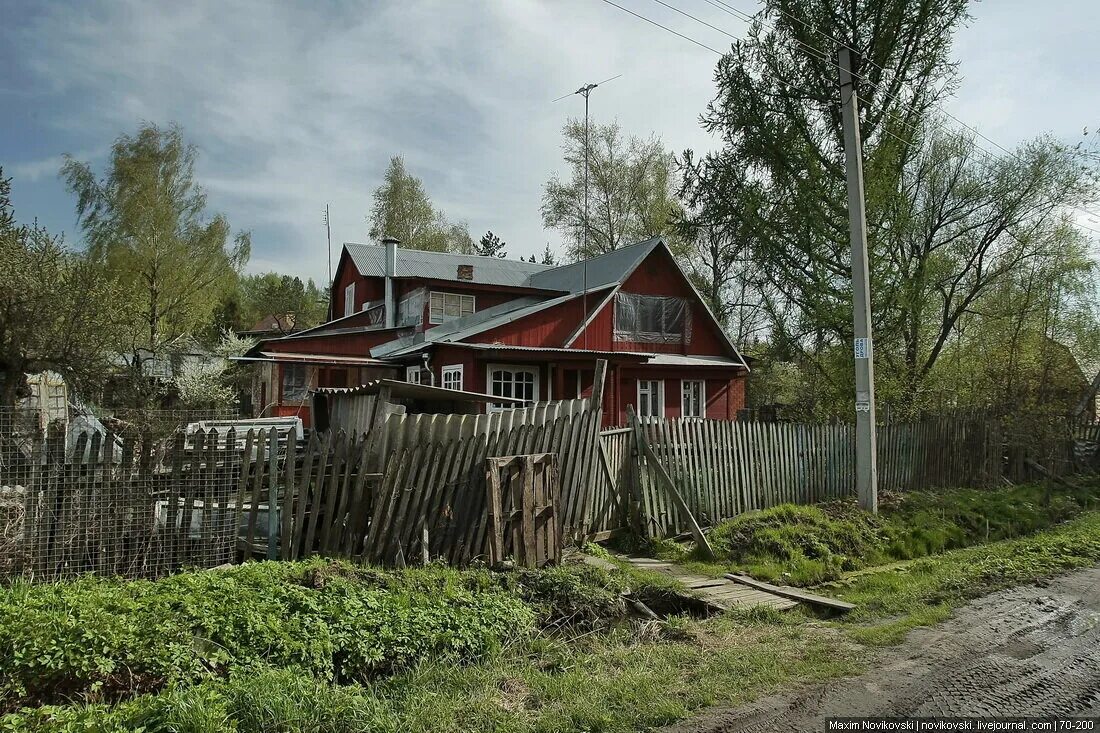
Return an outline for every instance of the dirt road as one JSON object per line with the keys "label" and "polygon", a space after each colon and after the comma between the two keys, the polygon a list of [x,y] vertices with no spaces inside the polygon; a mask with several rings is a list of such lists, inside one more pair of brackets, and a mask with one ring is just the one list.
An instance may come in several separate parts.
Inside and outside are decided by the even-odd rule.
{"label": "dirt road", "polygon": [[828,717],[861,716],[1100,716],[1100,567],[1058,578],[1042,586],[1024,586],[990,595],[959,610],[952,619],[933,629],[919,629],[912,632],[902,646],[885,651],[871,670],[860,677],[827,683],[764,699],[743,708],[713,711],[669,729],[665,733],[728,733],[758,731],[825,731]]}

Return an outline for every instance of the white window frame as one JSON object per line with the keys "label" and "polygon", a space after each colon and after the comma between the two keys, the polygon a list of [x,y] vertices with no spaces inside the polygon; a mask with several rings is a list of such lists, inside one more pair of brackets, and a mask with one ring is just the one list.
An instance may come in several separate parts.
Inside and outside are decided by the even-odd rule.
{"label": "white window frame", "polygon": [[421,384],[422,368],[419,364],[414,366],[408,366],[406,369],[406,375],[405,382],[413,384]]}
{"label": "white window frame", "polygon": [[[706,384],[705,380],[697,379],[683,379],[681,382],[681,417],[695,419],[702,419],[706,417]],[[688,414],[687,389],[689,385],[695,385],[699,385],[699,395],[698,414]]]}
{"label": "white window frame", "polygon": [[[464,386],[463,364],[443,366],[441,373],[441,386],[445,389],[450,389],[463,392]],[[448,376],[452,376],[457,374],[458,387],[448,386]]]}
{"label": "white window frame", "polygon": [[[639,417],[665,417],[665,384],[663,379],[637,379],[636,395],[637,399],[636,403]],[[656,385],[657,404],[660,405],[659,414],[651,414],[652,410],[648,413],[642,413],[642,390],[643,385]],[[653,404],[652,397],[649,402]]]}
{"label": "white window frame", "polygon": [[[456,293],[441,291],[431,291],[428,298],[429,324],[435,325],[476,313],[476,296],[470,294]],[[457,306],[457,313],[447,314],[449,300]],[[434,306],[438,298],[440,307]]]}
{"label": "white window frame", "polygon": [[355,282],[352,282],[344,288],[344,316],[349,316],[355,312]]}
{"label": "white window frame", "polygon": [[[486,393],[492,396],[492,372],[498,370],[529,373],[533,375],[532,402],[538,402],[540,393],[540,376],[538,367],[530,365],[500,364],[488,364],[486,368]],[[515,403],[502,404],[498,403],[489,403],[488,410],[494,412],[517,407]]]}

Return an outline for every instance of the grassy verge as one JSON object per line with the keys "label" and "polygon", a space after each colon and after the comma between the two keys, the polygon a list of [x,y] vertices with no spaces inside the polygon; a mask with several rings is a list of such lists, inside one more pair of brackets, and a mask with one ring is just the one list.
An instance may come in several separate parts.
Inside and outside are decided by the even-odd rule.
{"label": "grassy verge", "polygon": [[858,605],[844,620],[851,637],[863,643],[877,645],[898,643],[911,628],[932,624],[947,617],[953,609],[969,600],[1002,588],[1100,563],[1100,512],[1089,512],[1066,523],[1031,536],[959,550],[920,560],[899,569],[861,575],[846,585],[834,587],[831,592]]}
{"label": "grassy verge", "polygon": [[853,500],[814,506],[781,505],[764,511],[749,513],[716,526],[708,537],[718,556],[717,562],[700,562],[698,557],[669,542],[655,548],[663,557],[694,565],[696,570],[713,573],[743,571],[764,580],[802,586],[814,585],[839,579],[847,572],[893,562],[933,556],[950,550],[1024,536],[1049,528],[1100,504],[1100,483],[1094,480],[1075,490],[1033,484],[995,490],[967,489],[909,493],[884,497],[878,517],[858,510]]}

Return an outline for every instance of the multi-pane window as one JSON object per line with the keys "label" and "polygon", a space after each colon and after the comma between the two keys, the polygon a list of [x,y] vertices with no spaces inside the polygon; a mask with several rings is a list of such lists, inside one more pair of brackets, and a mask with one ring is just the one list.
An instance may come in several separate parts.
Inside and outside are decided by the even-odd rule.
{"label": "multi-pane window", "polygon": [[460,391],[463,389],[463,369],[462,365],[454,365],[452,366],[447,366],[442,369],[442,388]]}
{"label": "multi-pane window", "polygon": [[355,283],[351,282],[344,290],[344,315],[347,316],[355,312]]}
{"label": "multi-pane window", "polygon": [[681,387],[682,396],[681,413],[683,418],[703,418],[705,415],[705,389],[703,380],[682,380]]}
{"label": "multi-pane window", "polygon": [[308,395],[308,384],[306,366],[299,364],[282,364],[282,402],[287,403],[304,402]]}
{"label": "multi-pane window", "polygon": [[406,368],[406,382],[416,384],[421,384],[421,366],[410,366]]}
{"label": "multi-pane window", "polygon": [[429,320],[431,324],[440,324],[453,319],[471,315],[475,312],[475,297],[471,295],[439,292],[431,292],[429,307]]}
{"label": "multi-pane window", "polygon": [[[489,368],[489,393],[494,396],[514,398],[532,402],[538,399],[537,378],[537,373],[534,368],[493,366]],[[491,405],[493,409],[500,409],[512,407],[513,403]]]}
{"label": "multi-pane window", "polygon": [[643,417],[664,417],[664,393],[662,380],[638,380],[638,416]]}

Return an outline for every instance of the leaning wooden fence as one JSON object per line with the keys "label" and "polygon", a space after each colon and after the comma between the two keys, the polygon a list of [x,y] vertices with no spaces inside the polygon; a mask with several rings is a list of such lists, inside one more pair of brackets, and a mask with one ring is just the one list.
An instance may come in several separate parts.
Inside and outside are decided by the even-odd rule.
{"label": "leaning wooden fence", "polygon": [[[637,443],[632,501],[637,504],[641,530],[653,537],[689,531],[690,520],[677,505],[662,476],[662,468],[698,523],[706,524],[782,503],[813,503],[850,495],[854,488],[854,427],[850,425],[812,425],[647,418],[637,419],[633,427]],[[901,491],[936,487],[993,486],[1000,483],[1001,445],[996,422],[980,419],[941,418],[912,423],[878,426],[877,439],[879,489]]]}

